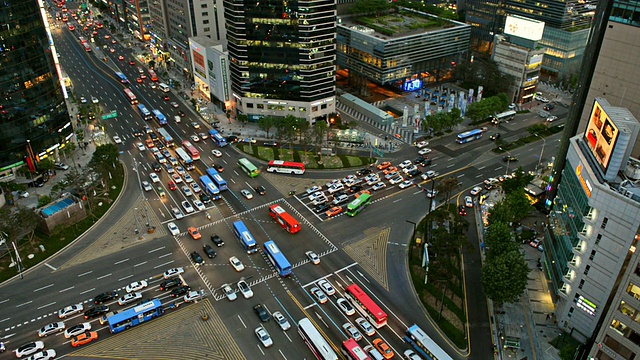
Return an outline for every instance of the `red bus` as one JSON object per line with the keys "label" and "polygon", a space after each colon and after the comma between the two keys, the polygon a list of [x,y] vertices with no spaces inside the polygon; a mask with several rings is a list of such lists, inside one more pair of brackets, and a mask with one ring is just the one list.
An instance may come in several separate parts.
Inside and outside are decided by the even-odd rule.
{"label": "red bus", "polygon": [[85,44],[81,44],[83,45],[86,52],[90,52],[92,51],[90,45],[87,43],[83,43]]}
{"label": "red bus", "polygon": [[198,150],[187,140],[182,141],[182,145],[185,150],[194,161],[200,159],[200,154]]}
{"label": "red bus", "polygon": [[79,39],[81,43],[82,44],[86,44],[87,42],[87,41],[84,37],[80,36]]}
{"label": "red bus", "polygon": [[284,210],[281,206],[276,204],[269,207],[269,215],[285,229],[292,234],[299,232],[301,230],[300,223],[296,220]]}
{"label": "red bus", "polygon": [[153,82],[157,82],[158,80],[158,78],[155,72],[156,71],[154,71],[150,69],[148,72],[149,72],[149,76],[150,78]]}
{"label": "red bus", "polygon": [[352,284],[346,288],[346,298],[350,300],[355,307],[368,319],[371,324],[377,328],[381,328],[387,324],[387,315],[357,284]]}
{"label": "red bus", "polygon": [[132,105],[138,104],[138,101],[134,93],[129,89],[125,88],[124,91],[125,95]]}
{"label": "red bus", "polygon": [[348,359],[357,360],[371,360],[371,359],[352,337],[351,338],[343,342],[342,348],[342,352]]}
{"label": "red bus", "polygon": [[269,172],[273,172],[293,174],[297,174],[301,175],[305,173],[305,168],[303,163],[278,160],[272,160],[268,163],[267,170]]}

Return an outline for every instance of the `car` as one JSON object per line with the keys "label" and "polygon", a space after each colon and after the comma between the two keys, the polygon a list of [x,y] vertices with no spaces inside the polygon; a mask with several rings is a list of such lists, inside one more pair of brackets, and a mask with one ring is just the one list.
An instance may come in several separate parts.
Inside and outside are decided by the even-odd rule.
{"label": "car", "polygon": [[371,194],[370,191],[365,189],[366,190],[362,190],[357,193],[354,194],[355,199],[356,198],[359,198],[361,194],[362,195],[365,194],[369,195]]}
{"label": "car", "polygon": [[271,319],[271,315],[269,315],[269,314],[262,304],[256,304],[253,308],[254,311],[262,323],[263,322],[267,322]]}
{"label": "car", "polygon": [[106,306],[96,306],[91,308],[84,312],[84,318],[87,319],[93,318],[99,316],[108,312],[110,307]]}
{"label": "car", "polygon": [[182,175],[186,174],[186,171],[182,166],[178,165],[179,166],[175,166],[175,171],[178,175],[182,176]]}
{"label": "car", "polygon": [[147,78],[146,74],[142,73],[140,75],[141,80],[142,79],[146,79]]}
{"label": "car", "polygon": [[208,134],[204,132],[201,132],[197,134],[200,139],[202,140],[206,140],[209,136]]}
{"label": "car", "polygon": [[206,208],[202,201],[197,199],[194,199],[193,202],[194,207],[199,211],[202,211],[206,209]]}
{"label": "car", "polygon": [[423,189],[423,190],[428,198],[435,198],[436,194],[437,196],[438,191],[436,190],[426,189],[428,190]]}
{"label": "car", "polygon": [[383,170],[391,166],[392,164],[390,162],[386,161],[376,166],[378,170]]}
{"label": "car", "polygon": [[19,358],[33,354],[44,349],[44,343],[41,341],[34,341],[36,342],[31,342],[23,345],[14,350],[16,357]]}
{"label": "car", "polygon": [[232,267],[238,272],[242,271],[246,268],[245,267],[241,261],[235,256],[233,256],[229,258],[229,261]]}
{"label": "car", "polygon": [[253,292],[247,282],[243,279],[239,281],[238,280],[237,285],[239,290],[242,294],[245,299],[248,299],[253,297]]}
{"label": "car", "polygon": [[325,196],[323,192],[322,191],[318,191],[308,196],[308,198],[310,201],[314,201],[318,198],[323,197]]}
{"label": "car", "polygon": [[389,178],[389,183],[393,185],[400,183],[405,180],[402,178],[404,177],[397,175],[399,176],[394,177],[390,179]]}
{"label": "car", "polygon": [[167,172],[167,173],[172,174],[176,171],[175,170],[171,164],[170,163],[166,163],[165,165]]}
{"label": "car", "polygon": [[201,239],[201,235],[195,227],[189,227],[187,230],[187,231],[191,237],[195,240],[197,240]]}
{"label": "car", "polygon": [[359,176],[365,176],[370,174],[371,172],[372,174],[372,170],[368,168],[364,168],[357,171],[356,170],[356,175]]}
{"label": "car", "polygon": [[418,149],[422,149],[429,145],[429,142],[425,140],[421,141],[416,144],[416,146]]}
{"label": "car", "polygon": [[55,323],[50,323],[41,328],[38,332],[38,336],[42,338],[52,334],[55,333],[64,331],[66,328],[64,322],[53,322]]}
{"label": "car", "polygon": [[407,178],[413,178],[422,174],[422,170],[421,172],[420,170],[416,168],[406,173]]}
{"label": "car", "polygon": [[470,190],[470,194],[473,196],[477,196],[482,190],[482,187],[478,186],[475,186]]}
{"label": "car", "polygon": [[64,333],[64,337],[68,339],[74,336],[76,336],[87,331],[91,330],[91,324],[88,322],[84,322],[86,323],[81,323],[73,326],[66,329]]}
{"label": "car", "polygon": [[472,208],[474,206],[473,201],[471,197],[472,196],[465,196],[465,207]]}
{"label": "car", "polygon": [[133,302],[138,301],[142,299],[142,293],[138,292],[132,292],[124,295],[118,299],[118,305],[123,306]]}
{"label": "car", "polygon": [[93,96],[91,98],[92,103],[97,104],[99,103],[99,99]]}
{"label": "car", "polygon": [[174,277],[176,277],[184,273],[184,269],[181,267],[177,267],[179,268],[171,268],[164,272],[163,277],[165,279],[170,279]]}
{"label": "car", "polygon": [[187,173],[183,176],[185,184],[186,183],[190,183],[194,181],[192,176]]}
{"label": "car", "polygon": [[215,251],[210,245],[206,244],[203,247],[203,249],[206,255],[210,258],[214,258],[218,255],[217,254]]}
{"label": "car", "polygon": [[466,216],[467,214],[466,210],[464,206],[465,205],[461,205],[458,207],[459,215],[462,216]]}
{"label": "car", "polygon": [[139,150],[140,151],[145,151],[146,149],[145,145],[141,142],[137,142],[136,145],[136,146]]}
{"label": "car", "polygon": [[136,78],[136,82],[139,83],[143,83],[143,79],[141,78]]}
{"label": "car", "polygon": [[335,206],[326,211],[327,218],[328,217],[332,217],[337,215],[343,212],[343,208],[340,206]]}
{"label": "car", "polygon": [[305,190],[305,193],[309,196],[318,193],[318,192],[322,192],[322,188],[321,187],[316,185],[317,186],[314,186]]}
{"label": "car", "polygon": [[87,103],[87,101],[85,97],[83,96],[80,97],[80,102],[84,104],[85,103]]}
{"label": "car", "polygon": [[171,181],[167,183],[169,190],[174,191],[178,188],[177,187],[175,183],[176,182]]}
{"label": "car", "polygon": [[68,28],[70,31],[74,31],[75,30],[75,26],[70,24],[68,27]]}
{"label": "car", "polygon": [[121,138],[120,137],[116,135],[117,136],[113,136],[113,141],[117,144],[121,144],[122,142]]}
{"label": "car", "polygon": [[225,295],[229,301],[233,301],[237,299],[237,296],[235,292],[232,287],[228,284],[223,284],[221,287],[222,291]]}
{"label": "car", "polygon": [[224,245],[224,241],[221,238],[221,237],[216,234],[214,234],[210,236],[211,241],[218,247],[222,247]]}
{"label": "car", "polygon": [[421,175],[421,178],[424,180],[428,180],[436,178],[436,177],[440,174],[432,170],[430,170]]}
{"label": "car", "polygon": [[544,249],[540,239],[535,239],[529,242],[529,244],[530,246],[539,250],[540,251],[544,251]]}
{"label": "car", "polygon": [[216,149],[214,149],[213,148],[212,153],[215,157],[222,157],[222,152]]}
{"label": "car", "polygon": [[360,328],[367,336],[371,336],[375,335],[375,329],[367,320],[362,317],[360,317],[355,320],[355,322]]}
{"label": "car", "polygon": [[188,303],[190,302],[194,302],[203,299],[205,294],[203,290],[199,290],[201,291],[189,291],[183,298],[184,302]]}
{"label": "car", "polygon": [[147,281],[143,280],[139,281],[133,282],[125,287],[125,289],[127,293],[136,292],[141,290],[147,287],[148,285]]}
{"label": "car", "polygon": [[342,194],[335,197],[332,203],[335,205],[338,205],[343,203],[347,201],[349,197],[345,194]]}
{"label": "car", "polygon": [[219,163],[215,164],[214,162],[212,165],[212,166],[215,170],[219,172],[219,173],[224,172],[224,166]]}
{"label": "car", "polygon": [[123,61],[124,61],[124,56],[120,55],[118,58],[118,60]]}
{"label": "car", "polygon": [[428,166],[432,164],[432,159],[429,159],[427,158],[423,160],[420,164],[420,166],[424,167]]}
{"label": "car", "polygon": [[85,345],[93,341],[98,339],[98,333],[96,332],[87,331],[79,335],[72,338],[71,342],[71,346],[74,347]]}
{"label": "car", "polygon": [[174,108],[178,108],[179,106],[180,105],[176,102],[171,102],[170,105]]}
{"label": "car", "polygon": [[200,129],[200,124],[197,122],[191,122],[191,126],[195,129]]}
{"label": "car", "polygon": [[558,119],[558,117],[553,115],[552,115],[548,117],[547,117],[546,121],[548,122],[552,122]]}
{"label": "car", "polygon": [[377,184],[373,185],[372,189],[375,191],[380,190],[386,187],[386,184],[382,182],[378,182]]}
{"label": "car", "polygon": [[172,290],[170,295],[173,297],[178,297],[183,295],[189,292],[191,289],[190,287],[186,285],[182,285],[182,286],[176,288]]}
{"label": "car", "polygon": [[317,281],[317,285],[326,293],[326,295],[330,296],[334,295],[336,291],[335,290],[329,281],[325,279],[324,279]]}
{"label": "car", "polygon": [[317,215],[318,214],[325,212],[331,208],[332,207],[331,204],[327,203],[322,203],[324,204],[320,204],[314,207],[314,211]]}
{"label": "car", "polygon": [[268,147],[277,147],[278,145],[278,143],[276,142],[265,142],[264,141],[263,146]]}
{"label": "car", "polygon": [[361,333],[352,324],[347,322],[348,323],[343,324],[342,327],[346,334],[350,337],[357,341],[361,340],[363,338]]}
{"label": "car", "polygon": [[160,164],[156,162],[155,162],[151,164],[151,166],[154,172],[158,172],[162,171],[162,168]]}
{"label": "car", "polygon": [[309,251],[305,252],[305,254],[310,261],[315,265],[318,265],[320,262],[320,258],[315,252],[311,251]]}
{"label": "car", "polygon": [[506,155],[502,157],[503,162],[516,162],[519,160],[515,157],[510,155]]}
{"label": "car", "polygon": [[[230,144],[238,142],[238,137],[233,135],[225,137],[225,140]],[[214,128],[216,128],[217,130],[216,124],[214,124]]]}
{"label": "car", "polygon": [[58,311],[58,317],[62,319],[63,319],[71,315],[82,313],[84,310],[83,304],[80,303],[76,304],[70,305]]}
{"label": "car", "polygon": [[67,170],[71,167],[63,163],[58,163],[53,167],[57,170]]}
{"label": "car", "polygon": [[400,183],[399,187],[400,189],[404,189],[409,187],[413,185],[413,181],[411,180],[406,180],[401,183]]}
{"label": "car", "polygon": [[184,209],[187,214],[189,214],[195,212],[195,210],[191,204],[187,200],[181,202],[181,205]]}
{"label": "car", "polygon": [[554,104],[549,104],[551,103],[547,104],[543,107],[543,110],[548,111],[549,111],[555,108]]}
{"label": "car", "polygon": [[398,168],[394,166],[391,166],[382,171],[384,175],[388,175],[393,173],[397,173],[398,169]]}
{"label": "car", "polygon": [[312,287],[309,291],[316,299],[320,304],[323,304],[327,302],[328,300],[327,296],[317,287]]}
{"label": "car", "polygon": [[266,329],[261,326],[254,330],[255,335],[256,335],[262,344],[265,348],[269,347],[273,345],[273,341],[270,336]]}
{"label": "car", "polygon": [[181,183],[183,182],[182,178],[179,174],[175,173],[172,173],[174,174],[171,174],[172,182],[173,182],[175,186],[175,184]]}
{"label": "car", "polygon": [[408,167],[414,164],[413,163],[411,160],[406,160],[404,161],[397,166],[402,169],[403,169]]}
{"label": "car", "polygon": [[355,309],[347,299],[343,298],[339,298],[336,302],[338,307],[341,310],[348,316],[351,316],[355,314]]}
{"label": "car", "polygon": [[253,195],[249,190],[245,189],[241,189],[240,191],[243,196],[247,199],[252,199],[253,197]]}
{"label": "car", "polygon": [[175,278],[168,279],[163,281],[159,286],[160,291],[165,291],[171,288],[181,285],[183,285],[183,280],[178,277],[173,277]]}
{"label": "car", "polygon": [[94,299],[94,304],[102,304],[106,302],[114,299],[118,297],[118,293],[113,291],[109,291],[97,295]]}
{"label": "car", "polygon": [[499,133],[495,133],[489,136],[490,141],[491,140],[494,141],[500,138],[501,136],[501,134]]}
{"label": "car", "polygon": [[187,116],[186,115],[183,111],[179,110],[177,112],[178,116],[183,117]]}
{"label": "car", "polygon": [[432,149],[428,148],[425,148],[418,151],[419,156],[420,155],[424,155],[428,154],[432,152]]}
{"label": "car", "polygon": [[275,321],[283,331],[285,331],[291,328],[291,325],[284,315],[279,311],[277,311],[272,314],[272,316]]}
{"label": "car", "polygon": [[534,97],[535,100],[540,101],[544,103],[546,103],[550,101],[541,95],[537,94]]}
{"label": "car", "polygon": [[145,191],[151,191],[153,189],[151,185],[147,180],[141,182],[142,187],[144,190]]}
{"label": "car", "polygon": [[394,357],[395,355],[393,351],[391,349],[383,340],[378,338],[378,339],[373,340],[373,345],[382,355],[385,359],[390,359]]}
{"label": "car", "polygon": [[190,135],[190,140],[195,143],[195,142],[199,142],[200,141],[200,137],[199,139],[198,135],[194,134],[192,135]]}
{"label": "car", "polygon": [[153,183],[157,183],[160,182],[160,179],[157,174],[156,174],[152,172],[152,173],[149,174],[149,176],[151,180]]}
{"label": "car", "polygon": [[316,206],[319,205],[323,204],[327,202],[328,202],[328,198],[323,194],[321,195],[323,196],[317,197],[312,201],[312,205]]}
{"label": "car", "polygon": [[414,350],[408,349],[403,352],[403,354],[404,358],[408,360],[421,360],[422,358],[413,351]]}
{"label": "car", "polygon": [[190,255],[193,261],[196,265],[199,265],[204,263],[204,259],[201,256],[197,251],[193,251]]}
{"label": "car", "polygon": [[326,182],[326,187],[329,188],[338,184],[342,184],[340,179],[335,179],[331,181],[327,183]]}
{"label": "car", "polygon": [[129,63],[129,65],[134,66],[135,64],[136,63],[132,60],[130,60]]}
{"label": "car", "polygon": [[191,190],[188,186],[184,186],[181,188],[184,194],[188,197],[193,196],[193,192]]}
{"label": "car", "polygon": [[348,188],[347,191],[350,193],[356,193],[363,189],[362,185],[356,184],[358,185],[354,185]]}
{"label": "car", "polygon": [[170,96],[169,95],[166,95],[162,96],[162,98],[164,101],[168,101],[170,100]]}
{"label": "car", "polygon": [[200,196],[200,201],[201,199],[202,203],[207,204],[211,202],[211,200],[209,196],[204,193],[201,193]]}

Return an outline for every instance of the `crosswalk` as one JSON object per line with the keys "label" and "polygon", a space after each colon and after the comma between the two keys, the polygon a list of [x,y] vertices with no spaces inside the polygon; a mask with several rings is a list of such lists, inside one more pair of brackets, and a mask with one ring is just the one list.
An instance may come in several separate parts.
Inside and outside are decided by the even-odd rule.
{"label": "crosswalk", "polygon": [[[366,122],[373,126],[390,135],[389,138],[395,138],[394,144],[397,146],[401,145],[400,142],[411,144],[414,142],[414,135],[412,127],[404,127],[393,125],[383,125],[371,119],[351,108],[337,101],[336,108],[342,114],[346,114],[355,119]],[[373,103],[374,106],[378,106],[382,102]]]}

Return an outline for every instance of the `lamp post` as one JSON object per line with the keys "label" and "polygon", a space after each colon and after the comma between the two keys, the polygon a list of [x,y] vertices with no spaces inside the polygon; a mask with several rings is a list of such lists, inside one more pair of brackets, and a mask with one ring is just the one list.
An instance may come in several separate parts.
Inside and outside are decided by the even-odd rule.
{"label": "lamp post", "polygon": [[537,174],[537,172],[541,165],[542,158],[544,150],[546,144],[546,140],[542,137],[537,134],[538,133],[533,133],[533,135],[539,138],[543,141],[543,145],[541,149],[539,160],[535,170]]}
{"label": "lamp post", "polygon": [[504,151],[508,154],[509,158],[507,162],[507,164],[505,174],[506,175],[508,174],[509,166],[511,161],[512,155],[509,151],[500,147],[499,146],[499,150]]}

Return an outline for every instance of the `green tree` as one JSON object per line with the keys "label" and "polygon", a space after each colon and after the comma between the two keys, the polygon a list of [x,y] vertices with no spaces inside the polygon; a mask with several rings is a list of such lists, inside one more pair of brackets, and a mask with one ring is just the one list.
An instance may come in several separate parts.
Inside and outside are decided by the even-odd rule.
{"label": "green tree", "polygon": [[448,177],[450,178],[445,178],[441,180],[436,186],[436,190],[440,193],[445,194],[445,203],[448,203],[451,197],[452,192],[460,187],[460,183],[458,182],[457,178],[453,177]]}
{"label": "green tree", "polygon": [[88,164],[88,166],[99,174],[102,179],[107,179],[109,172],[113,170],[118,160],[119,156],[119,152],[118,147],[114,144],[109,143],[104,145],[97,146],[93,154],[92,158]]}
{"label": "green tree", "polygon": [[575,359],[576,351],[577,349],[571,345],[566,345],[560,350],[558,354],[559,356],[562,360],[573,360]]}
{"label": "green tree", "polygon": [[258,127],[262,130],[266,132],[267,139],[269,137],[271,129],[275,126],[276,122],[276,119],[272,116],[264,116],[259,119],[257,123],[258,123]]}
{"label": "green tree", "polygon": [[506,94],[503,92],[499,93],[495,96],[495,97],[500,100],[502,107],[501,111],[507,110],[510,103],[511,103],[508,98]]}
{"label": "green tree", "polygon": [[316,147],[316,152],[320,153],[320,159],[322,159],[321,149],[325,141],[328,129],[328,124],[324,121],[317,121],[313,126],[312,133],[313,131],[313,141]]}
{"label": "green tree", "polygon": [[357,0],[349,9],[349,14],[372,14],[376,16],[386,13],[391,9],[390,4],[385,0]]}
{"label": "green tree", "polygon": [[506,198],[506,205],[510,208],[513,215],[512,222],[518,222],[527,216],[532,209],[532,206],[528,198],[525,193],[524,189],[520,189],[520,190],[507,195]]}
{"label": "green tree", "polygon": [[485,97],[493,96],[502,93],[508,92],[515,79],[509,75],[503,74],[499,71],[497,63],[489,59],[483,59],[476,57],[473,62],[461,62],[456,68],[456,74],[461,83],[461,87],[468,89],[476,89],[480,86],[483,86],[483,92]]}
{"label": "green tree", "polygon": [[482,284],[484,294],[498,305],[514,302],[522,295],[527,285],[527,277],[530,270],[525,261],[524,257],[519,251],[515,250],[498,257],[494,257],[486,261],[482,271]]}
{"label": "green tree", "polygon": [[488,228],[484,237],[484,241],[487,248],[489,249],[487,253],[487,259],[495,257],[499,257],[509,252],[519,250],[513,238],[512,234],[508,225],[502,222],[498,222],[493,224]]}

